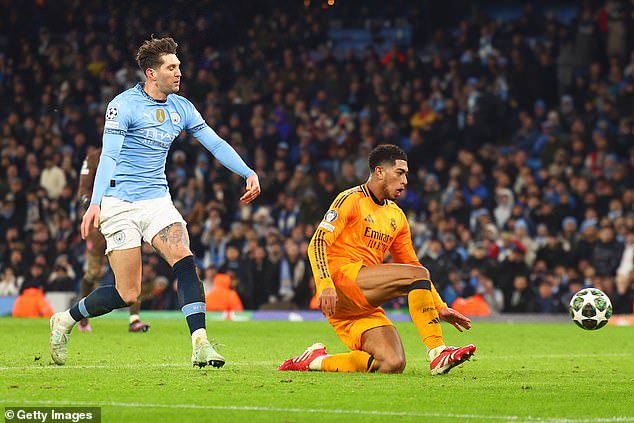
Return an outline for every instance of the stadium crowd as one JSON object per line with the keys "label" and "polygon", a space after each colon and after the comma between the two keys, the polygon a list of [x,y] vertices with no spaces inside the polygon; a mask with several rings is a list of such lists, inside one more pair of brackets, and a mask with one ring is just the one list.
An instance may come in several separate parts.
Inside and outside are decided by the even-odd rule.
{"label": "stadium crowd", "polygon": [[[595,286],[609,294],[616,312],[632,312],[634,285],[634,43],[632,2],[580,3],[577,16],[567,25],[527,5],[520,18],[500,22],[475,9],[450,25],[413,32],[411,43],[383,49],[371,44],[358,54],[337,54],[328,31],[335,21],[344,26],[377,22],[371,9],[295,2],[250,7],[206,1],[191,3],[171,2],[160,8],[143,2],[2,1],[9,6],[0,18],[0,202],[0,295],[14,295],[34,286],[46,291],[76,291],[83,274],[85,244],[79,235],[78,174],[87,152],[100,146],[106,102],[144,77],[133,62],[137,47],[151,34],[172,35],[178,43],[183,72],[182,94],[191,99],[211,126],[230,143],[260,175],[263,192],[252,206],[237,205],[243,184],[185,132],[174,142],[166,168],[173,199],[187,221],[192,246],[207,291],[218,273],[228,275],[245,308],[309,308],[314,289],[306,249],[315,227],[338,192],[367,180],[367,153],[380,142],[398,144],[409,153],[409,189],[399,205],[407,212],[417,252],[447,303],[479,294],[493,312],[566,312],[571,295],[582,287]],[[145,309],[178,309],[174,277],[168,266],[146,245],[143,268]],[[382,24],[395,25],[409,16],[380,18]],[[410,26],[421,28],[420,15],[410,14]]]}

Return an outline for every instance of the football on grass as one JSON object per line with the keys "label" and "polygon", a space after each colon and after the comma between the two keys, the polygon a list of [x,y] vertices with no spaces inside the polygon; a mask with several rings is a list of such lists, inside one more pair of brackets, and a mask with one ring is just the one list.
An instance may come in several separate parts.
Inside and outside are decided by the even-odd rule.
{"label": "football on grass", "polygon": [[572,298],[570,302],[570,315],[575,324],[581,328],[587,330],[596,330],[601,328],[606,325],[612,314],[612,306],[610,300],[606,294],[600,290],[595,288],[586,288],[576,293]]}

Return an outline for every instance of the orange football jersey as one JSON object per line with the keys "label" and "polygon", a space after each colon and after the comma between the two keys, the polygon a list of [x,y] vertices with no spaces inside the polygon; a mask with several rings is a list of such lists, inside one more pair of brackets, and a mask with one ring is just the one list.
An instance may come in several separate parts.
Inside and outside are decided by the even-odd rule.
{"label": "orange football jersey", "polygon": [[[365,184],[346,190],[338,195],[316,230],[309,245],[308,254],[315,280],[317,296],[325,289],[334,287],[331,274],[346,264],[361,262],[364,267],[383,263],[386,253],[390,252],[395,263],[407,264],[421,266],[414,249],[411,238],[410,228],[404,213],[394,202],[386,200],[379,205]],[[436,308],[446,307],[435,290],[433,290]]]}

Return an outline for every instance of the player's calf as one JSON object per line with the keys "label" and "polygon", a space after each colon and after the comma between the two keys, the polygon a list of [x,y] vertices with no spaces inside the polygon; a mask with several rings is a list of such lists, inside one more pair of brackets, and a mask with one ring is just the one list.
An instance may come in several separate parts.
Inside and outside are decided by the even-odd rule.
{"label": "player's calf", "polygon": [[[96,317],[108,313],[112,310],[125,307],[129,305],[121,296],[114,286],[104,286],[97,289],[70,308],[67,312],[76,323],[84,318]],[[133,302],[137,300],[135,298]]]}
{"label": "player's calf", "polygon": [[67,311],[56,313],[50,318],[50,332],[49,351],[54,362],[60,365],[65,364],[67,356],[67,346],[70,337],[70,333],[77,322],[92,317],[96,317],[107,313],[115,309],[124,307],[128,305],[121,297],[114,286],[105,286],[97,289],[74,305]]}
{"label": "player's calf", "polygon": [[192,339],[192,345],[193,349],[192,358],[192,365],[202,367],[209,365],[219,368],[224,365],[225,360],[214,348],[208,340],[206,329],[205,314],[206,310],[203,285],[198,277],[193,256],[189,255],[176,262],[172,268],[177,277],[178,281],[178,293],[180,302],[182,305],[182,311],[186,318]]}

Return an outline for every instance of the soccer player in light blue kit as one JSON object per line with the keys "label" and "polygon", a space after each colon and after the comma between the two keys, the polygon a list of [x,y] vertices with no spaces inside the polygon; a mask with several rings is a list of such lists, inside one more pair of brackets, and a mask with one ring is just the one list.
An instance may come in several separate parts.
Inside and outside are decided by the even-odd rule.
{"label": "soccer player in light blue kit", "polygon": [[106,238],[108,258],[115,277],[115,286],[103,286],[97,289],[66,311],[54,314],[50,321],[51,330],[49,348],[53,361],[60,365],[65,364],[70,333],[75,324],[83,318],[96,317],[134,303],[140,295],[142,270],[141,241],[149,242],[169,264],[177,277],[179,298],[192,338],[192,365],[202,367],[209,365],[220,368],[226,362],[207,338],[205,319],[205,301],[203,287],[197,275],[185,222],[172,203],[164,170],[167,154],[173,140],[184,130],[196,137],[223,165],[246,179],[246,191],[240,199],[242,203],[249,203],[260,194],[259,178],[243,161],[231,146],[218,136],[205,122],[190,101],[175,94],[179,89],[181,73],[176,52],[177,45],[172,38],[153,38],[144,42],[137,54],[137,62],[146,77],[146,82],[129,89],[115,97],[107,106],[102,151],[96,174],[91,203],[82,220],[81,233],[84,240],[91,225],[98,227]]}

